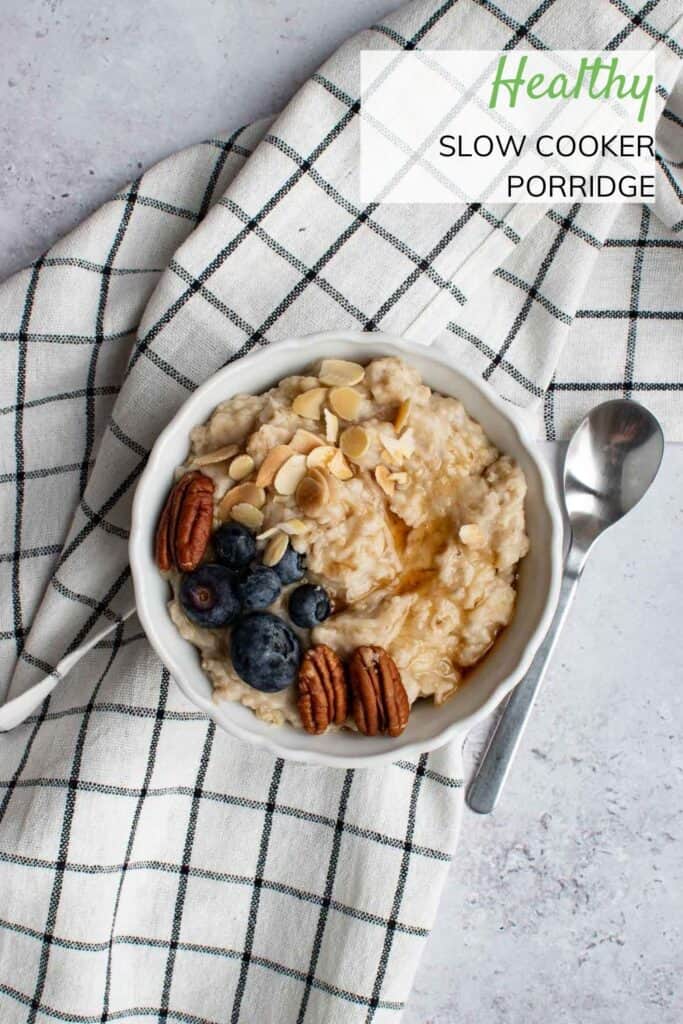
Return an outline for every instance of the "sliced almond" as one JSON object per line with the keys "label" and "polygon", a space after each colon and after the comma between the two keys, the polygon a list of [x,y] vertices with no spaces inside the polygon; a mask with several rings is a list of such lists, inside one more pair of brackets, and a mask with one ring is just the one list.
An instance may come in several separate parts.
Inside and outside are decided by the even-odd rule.
{"label": "sliced almond", "polygon": [[486,543],[486,538],[480,527],[476,524],[464,524],[459,531],[459,538],[465,546],[477,549],[484,547]]}
{"label": "sliced almond", "polygon": [[340,450],[336,450],[334,456],[329,463],[328,467],[331,474],[341,481],[353,478],[353,472],[350,467],[343,454]]}
{"label": "sliced almond", "polygon": [[281,531],[280,525],[276,525],[257,535],[256,540],[258,541],[262,541],[270,538]]}
{"label": "sliced almond", "polygon": [[322,361],[320,371],[318,375],[321,383],[332,387],[358,384],[364,378],[365,370],[363,366],[354,362],[336,359],[327,359]]}
{"label": "sliced almond", "polygon": [[296,452],[306,455],[316,448],[325,444],[323,440],[313,433],[302,428],[298,428],[289,443],[290,448]]}
{"label": "sliced almond", "polygon": [[207,452],[192,459],[191,464],[194,467],[200,467],[219,463],[227,460],[238,454],[239,448],[235,443],[222,447],[211,452]]}
{"label": "sliced almond", "polygon": [[402,450],[399,448],[391,448],[385,443],[388,439],[381,437],[380,439],[386,455],[393,466],[402,466],[404,457]]}
{"label": "sliced almond", "polygon": [[333,388],[330,392],[329,397],[330,406],[340,419],[352,421],[356,419],[359,413],[361,405],[361,397],[359,393],[352,388],[344,387]]}
{"label": "sliced almond", "polygon": [[314,467],[308,470],[308,475],[316,479],[325,487],[329,487],[329,478],[324,468]]}
{"label": "sliced almond", "polygon": [[274,484],[276,491],[281,495],[290,495],[294,494],[300,481],[306,472],[306,456],[302,454],[294,454],[287,461],[282,464],[275,477]]}
{"label": "sliced almond", "polygon": [[337,448],[331,445],[324,445],[314,449],[307,457],[306,462],[308,469],[324,467],[328,465],[337,452]]}
{"label": "sliced almond", "polygon": [[297,505],[305,515],[315,517],[322,511],[329,499],[329,486],[324,474],[319,470],[313,469],[300,482],[296,492]]}
{"label": "sliced almond", "polygon": [[266,499],[265,490],[256,484],[251,482],[247,482],[238,484],[227,491],[221,500],[217,510],[218,519],[224,520],[229,517],[231,509],[236,505],[242,503],[246,503],[254,506],[258,509],[263,507]]}
{"label": "sliced almond", "polygon": [[375,469],[375,478],[377,483],[387,496],[391,497],[394,493],[396,488],[396,482],[392,479],[392,475],[387,467],[380,463]]}
{"label": "sliced almond", "polygon": [[315,420],[320,418],[322,407],[328,389],[320,387],[311,389],[300,394],[296,397],[292,403],[292,409],[294,413],[304,418]]}
{"label": "sliced almond", "polygon": [[398,485],[402,485],[408,483],[408,473],[404,472],[393,472],[395,473],[390,473],[389,478],[393,481]]}
{"label": "sliced almond", "polygon": [[411,400],[408,398],[403,401],[399,407],[394,422],[394,429],[397,435],[399,435],[407,423],[409,417],[411,405]]}
{"label": "sliced almond", "polygon": [[326,439],[329,445],[333,445],[337,442],[339,431],[339,420],[337,416],[328,409],[324,409],[324,419],[326,431]]}
{"label": "sliced almond", "polygon": [[239,481],[250,475],[254,467],[254,460],[249,454],[243,454],[237,456],[230,464],[228,471],[229,476],[235,481]]}
{"label": "sliced almond", "polygon": [[307,532],[309,528],[305,521],[299,518],[292,518],[281,523],[279,529],[290,537],[299,536]]}
{"label": "sliced almond", "polygon": [[343,431],[340,438],[340,446],[342,453],[353,461],[357,461],[362,458],[369,448],[370,442],[370,438],[366,430],[361,426],[352,426]]}
{"label": "sliced almond", "polygon": [[270,451],[259,468],[255,482],[258,486],[265,487],[269,486],[273,481],[277,472],[284,462],[292,456],[293,450],[287,445],[278,445]]}
{"label": "sliced almond", "polygon": [[410,427],[399,439],[388,435],[381,435],[380,440],[382,445],[391,458],[392,462],[400,465],[404,458],[408,458],[414,453],[415,447],[415,441]]}
{"label": "sliced almond", "polygon": [[285,533],[278,532],[269,542],[263,554],[262,563],[268,567],[272,567],[279,563],[283,556],[289,544],[289,539]]}
{"label": "sliced almond", "polygon": [[399,441],[403,448],[406,457],[412,456],[415,450],[415,440],[412,428],[407,428],[399,439]]}
{"label": "sliced almond", "polygon": [[234,505],[230,511],[230,515],[233,520],[252,529],[257,530],[263,525],[264,517],[263,512],[249,503],[244,502]]}

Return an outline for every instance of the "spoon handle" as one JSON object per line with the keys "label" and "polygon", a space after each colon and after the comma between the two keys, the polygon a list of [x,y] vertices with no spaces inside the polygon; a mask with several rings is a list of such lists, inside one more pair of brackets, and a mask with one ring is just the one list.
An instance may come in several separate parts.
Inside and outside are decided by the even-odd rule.
{"label": "spoon handle", "polygon": [[558,603],[551,625],[525,676],[513,691],[503,711],[467,793],[467,803],[472,810],[480,814],[490,813],[495,807],[506,779],[539,690],[543,681],[547,667],[574,596],[581,572],[581,566],[574,568],[571,549],[562,581]]}

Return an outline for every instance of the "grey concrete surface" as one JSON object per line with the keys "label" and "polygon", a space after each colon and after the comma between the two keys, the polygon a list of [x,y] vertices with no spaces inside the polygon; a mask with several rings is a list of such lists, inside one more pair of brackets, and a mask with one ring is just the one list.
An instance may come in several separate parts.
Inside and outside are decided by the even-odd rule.
{"label": "grey concrete surface", "polygon": [[2,0],[0,10],[0,280],[35,257],[144,168],[181,147],[280,110],[292,94],[346,38],[400,5],[396,0],[106,0]]}
{"label": "grey concrete surface", "polygon": [[[411,1024],[676,1024],[683,1018],[683,798],[683,729],[681,669],[683,447],[670,447],[652,494],[599,546],[590,562],[511,780],[495,815],[484,819],[466,812],[461,843],[403,1022]],[[137,172],[176,148],[277,109],[341,40],[398,4],[387,0],[157,0],[92,3],[87,0],[5,0],[0,9],[0,278],[28,262]],[[469,772],[487,732],[480,728],[465,747]]]}

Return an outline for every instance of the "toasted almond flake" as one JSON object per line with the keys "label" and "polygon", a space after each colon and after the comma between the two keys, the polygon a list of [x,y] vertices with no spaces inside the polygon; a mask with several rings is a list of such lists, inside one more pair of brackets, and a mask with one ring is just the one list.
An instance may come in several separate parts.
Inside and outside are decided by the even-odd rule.
{"label": "toasted almond flake", "polygon": [[306,455],[316,448],[325,444],[324,440],[315,434],[302,428],[298,428],[289,443],[290,448],[298,453]]}
{"label": "toasted almond flake", "polygon": [[353,477],[353,472],[341,451],[337,450],[334,456],[331,460],[328,467],[331,474],[339,480],[347,480]]}
{"label": "toasted almond flake", "polygon": [[464,524],[459,531],[459,538],[465,545],[474,549],[482,548],[486,544],[486,540],[485,536],[477,524]]}
{"label": "toasted almond flake", "polygon": [[292,518],[281,523],[279,529],[289,536],[298,536],[307,532],[308,526],[305,521],[299,518]]}
{"label": "toasted almond flake", "polygon": [[261,541],[268,539],[281,531],[280,526],[278,525],[270,528],[257,535],[256,540]]}
{"label": "toasted almond flake", "polygon": [[293,450],[287,445],[278,445],[269,452],[260,467],[257,474],[255,483],[259,486],[264,487],[269,486],[273,481],[277,472],[283,463],[293,455]]}
{"label": "toasted almond flake", "polygon": [[296,414],[304,418],[316,420],[320,418],[322,408],[327,392],[326,388],[318,387],[301,393],[292,401],[292,411]]}
{"label": "toasted almond flake", "polygon": [[265,503],[266,496],[263,488],[252,482],[246,482],[238,484],[227,491],[221,500],[217,510],[218,518],[223,521],[228,518],[231,510],[236,505],[242,503],[246,503],[261,509]]}
{"label": "toasted almond flake", "polygon": [[299,483],[306,471],[306,456],[302,454],[294,454],[287,461],[282,464],[275,477],[274,484],[276,491],[281,495],[290,495],[294,494]]}
{"label": "toasted almond flake", "polygon": [[328,409],[324,409],[324,419],[326,431],[326,439],[329,445],[333,445],[337,442],[339,431],[339,420],[337,416]]}
{"label": "toasted almond flake", "polygon": [[306,461],[308,469],[323,467],[328,465],[339,449],[331,445],[323,445],[313,450],[307,457]]}
{"label": "toasted almond flake", "polygon": [[387,496],[391,497],[394,493],[396,488],[396,484],[391,475],[387,467],[380,463],[375,469],[375,478],[377,483]]}
{"label": "toasted almond flake", "polygon": [[264,517],[263,512],[254,506],[248,503],[238,503],[231,508],[230,513],[232,519],[252,529],[257,530],[263,525]]}
{"label": "toasted almond flake", "polygon": [[398,485],[402,485],[408,483],[408,474],[405,472],[393,472],[395,473],[390,473],[389,478],[393,481]]}
{"label": "toasted almond flake", "polygon": [[394,421],[394,429],[397,435],[399,435],[407,423],[409,417],[411,405],[411,400],[408,398],[401,403]]}
{"label": "toasted almond flake", "polygon": [[322,511],[329,499],[329,486],[324,473],[320,470],[313,468],[301,481],[296,492],[296,500],[299,507],[305,515],[315,517]]}
{"label": "toasted almond flake", "polygon": [[404,449],[406,457],[412,456],[415,450],[415,440],[412,428],[408,428],[403,433],[399,440]]}
{"label": "toasted almond flake", "polygon": [[329,396],[330,406],[339,418],[349,421],[355,420],[359,413],[361,405],[361,395],[350,387],[338,387],[331,390]]}
{"label": "toasted almond flake", "polygon": [[329,478],[325,469],[317,467],[313,467],[308,471],[308,475],[319,481],[324,486],[329,488]]}
{"label": "toasted almond flake", "polygon": [[357,363],[349,361],[336,359],[327,359],[322,361],[319,376],[321,383],[332,387],[358,384],[363,379],[365,372],[364,367]]}
{"label": "toasted almond flake", "polygon": [[352,426],[343,431],[340,438],[340,447],[345,456],[349,458],[353,461],[358,461],[368,450],[370,443],[370,439],[366,430],[361,426]]}
{"label": "toasted almond flake", "polygon": [[393,437],[382,434],[380,440],[382,445],[389,455],[393,463],[401,464],[404,458],[408,458],[414,453],[415,447],[414,437],[411,429],[409,427],[400,438]]}
{"label": "toasted almond flake", "polygon": [[207,452],[194,457],[191,462],[191,467],[200,467],[219,463],[227,460],[238,454],[239,448],[235,443],[222,447],[211,452]]}
{"label": "toasted almond flake", "polygon": [[235,481],[239,481],[250,475],[254,467],[254,460],[249,454],[243,454],[237,456],[230,464],[228,471],[229,476]]}
{"label": "toasted almond flake", "polygon": [[381,438],[381,442],[389,461],[393,467],[401,466],[403,463],[403,453],[399,450],[392,451],[384,444],[384,438]]}
{"label": "toasted almond flake", "polygon": [[273,567],[280,562],[289,544],[289,539],[286,534],[279,531],[269,542],[264,552],[262,560],[263,564],[269,567]]}

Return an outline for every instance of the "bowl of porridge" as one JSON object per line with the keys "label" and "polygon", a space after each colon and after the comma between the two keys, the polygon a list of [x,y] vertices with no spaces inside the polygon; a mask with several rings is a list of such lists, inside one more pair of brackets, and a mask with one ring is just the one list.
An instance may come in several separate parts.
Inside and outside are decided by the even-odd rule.
{"label": "bowl of porridge", "polygon": [[230,733],[285,757],[326,764],[365,766],[432,749],[464,733],[510,691],[526,670],[546,630],[557,596],[561,566],[561,520],[551,481],[515,410],[483,383],[437,360],[426,348],[384,335],[331,332],[276,344],[221,370],[192,395],[157,441],[135,495],[130,547],[138,613],[149,639],[186,695]]}

